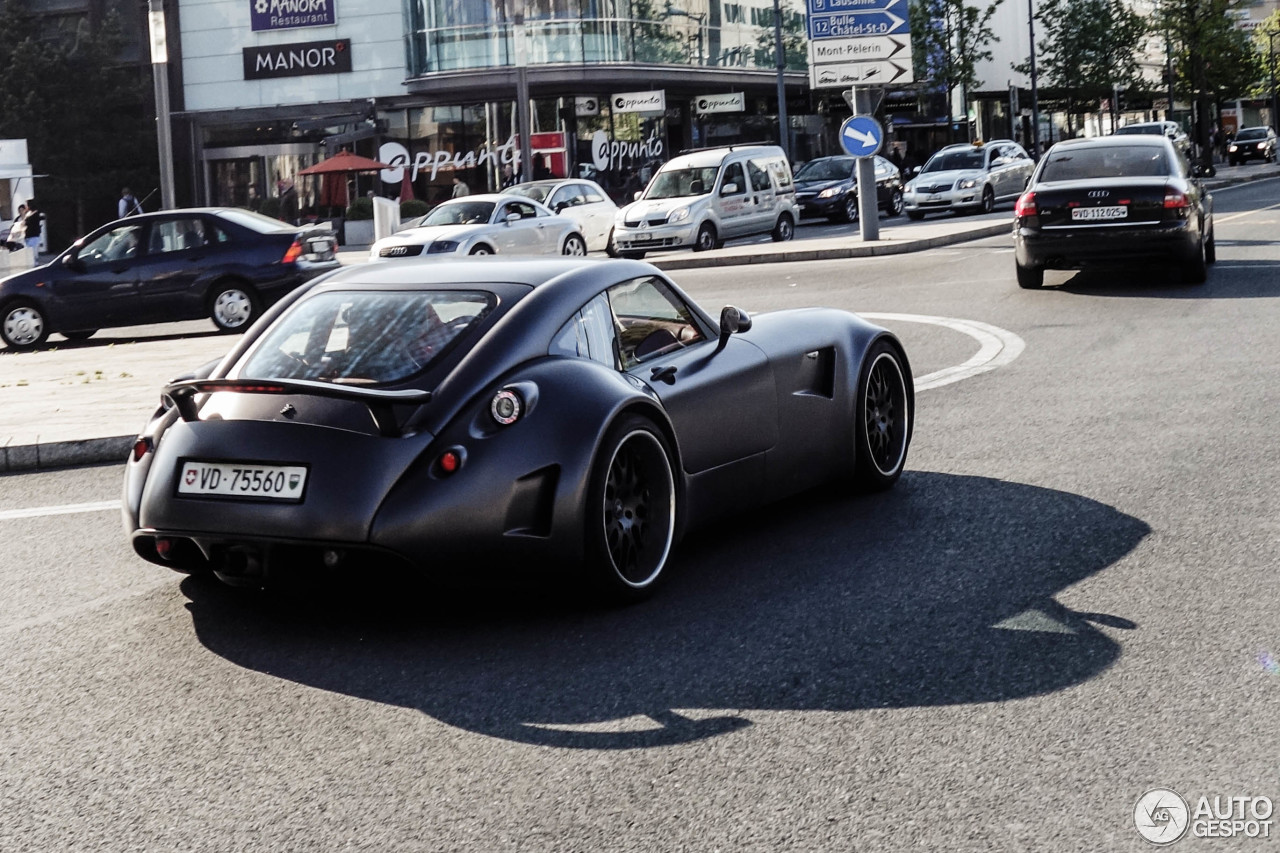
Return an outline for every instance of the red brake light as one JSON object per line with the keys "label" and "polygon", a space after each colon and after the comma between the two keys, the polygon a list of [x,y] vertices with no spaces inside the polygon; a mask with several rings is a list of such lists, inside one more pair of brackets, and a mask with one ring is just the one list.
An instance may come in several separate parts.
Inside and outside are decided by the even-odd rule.
{"label": "red brake light", "polygon": [[303,253],[303,248],[300,242],[295,239],[282,258],[282,263],[286,264],[295,262]]}
{"label": "red brake light", "polygon": [[1038,213],[1036,205],[1034,192],[1029,191],[1023,193],[1016,202],[1015,209],[1015,216],[1021,217],[1028,216],[1034,216]]}
{"label": "red brake light", "polygon": [[1167,189],[1163,204],[1164,209],[1177,209],[1186,208],[1190,205],[1185,194],[1178,190],[1170,188]]}
{"label": "red brake light", "polygon": [[153,442],[151,438],[143,436],[136,440],[132,450],[133,460],[138,461],[153,449]]}

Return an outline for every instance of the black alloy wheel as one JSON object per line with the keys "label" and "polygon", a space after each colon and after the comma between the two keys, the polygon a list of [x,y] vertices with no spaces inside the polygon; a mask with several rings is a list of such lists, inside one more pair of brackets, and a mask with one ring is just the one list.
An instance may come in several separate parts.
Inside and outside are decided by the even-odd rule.
{"label": "black alloy wheel", "polygon": [[609,429],[591,476],[586,519],[589,580],[607,597],[616,600],[636,600],[647,595],[660,578],[674,542],[676,525],[676,493],[674,467],[666,439],[652,422],[640,416],[626,415]]}
{"label": "black alloy wheel", "polygon": [[843,211],[843,220],[848,223],[853,223],[857,221],[859,216],[859,206],[856,192],[852,191],[845,197]]}
{"label": "black alloy wheel", "polygon": [[995,196],[992,187],[988,186],[983,188],[980,207],[980,212],[984,214],[990,213],[994,210],[995,202]]}
{"label": "black alloy wheel", "polygon": [[899,479],[904,467],[912,427],[911,396],[906,385],[910,380],[904,367],[904,361],[894,345],[882,340],[873,345],[867,353],[857,387],[855,467],[855,482],[858,487],[871,490],[882,490],[890,487]]}

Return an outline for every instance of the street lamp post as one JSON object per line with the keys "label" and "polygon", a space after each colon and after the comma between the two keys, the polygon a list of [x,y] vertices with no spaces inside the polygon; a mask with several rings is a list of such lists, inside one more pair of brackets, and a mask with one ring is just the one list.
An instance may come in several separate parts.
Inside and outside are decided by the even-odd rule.
{"label": "street lamp post", "polygon": [[163,0],[148,0],[148,15],[151,59],[153,67],[155,94],[161,204],[162,209],[173,209],[175,205],[171,124],[168,77],[168,59],[166,25]]}
{"label": "street lamp post", "polygon": [[789,133],[784,75],[786,66],[782,27],[780,0],[773,0],[774,12],[775,46],[777,78],[778,119],[779,125],[779,142],[785,154],[790,159]]}
{"label": "street lamp post", "polygon": [[1036,55],[1034,23],[1034,0],[1028,0],[1028,20],[1030,44],[1029,65],[1031,97],[1032,126],[1031,130],[1032,156],[1038,160],[1040,152],[1039,127],[1038,92],[1038,83],[1036,67]]}
{"label": "street lamp post", "polygon": [[517,9],[512,18],[513,59],[516,67],[517,109],[517,122],[519,127],[520,157],[519,181],[524,182],[533,180],[534,169],[532,161],[531,138],[531,120],[530,99],[527,72],[527,35],[525,27],[523,0],[517,0]]}
{"label": "street lamp post", "polygon": [[1271,113],[1271,125],[1274,129],[1280,122],[1280,100],[1277,95],[1275,46],[1274,41],[1276,36],[1280,35],[1280,31],[1267,31],[1269,46],[1269,65]]}

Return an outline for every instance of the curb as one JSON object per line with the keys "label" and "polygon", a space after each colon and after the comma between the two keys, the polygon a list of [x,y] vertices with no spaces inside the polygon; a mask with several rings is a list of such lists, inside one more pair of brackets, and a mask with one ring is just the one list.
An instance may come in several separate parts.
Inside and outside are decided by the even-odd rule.
{"label": "curb", "polygon": [[7,446],[0,449],[0,474],[123,462],[135,440],[137,435],[111,437],[41,443],[30,445]]}

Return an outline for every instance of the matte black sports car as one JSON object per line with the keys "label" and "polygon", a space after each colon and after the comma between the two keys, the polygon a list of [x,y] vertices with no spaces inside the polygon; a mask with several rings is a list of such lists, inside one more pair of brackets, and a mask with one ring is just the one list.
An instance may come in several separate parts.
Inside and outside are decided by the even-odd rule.
{"label": "matte black sports car", "polygon": [[[794,179],[797,200],[802,217],[824,216],[833,221],[855,222],[859,214],[857,195],[857,158],[850,156],[828,156],[806,162],[795,174]],[[874,167],[878,207],[891,217],[901,215],[903,208],[903,184],[900,171],[892,162],[882,156],[874,156]]]}
{"label": "matte black sports car", "polygon": [[1049,150],[1038,165],[1028,187],[1016,203],[1014,226],[1016,277],[1021,288],[1041,288],[1045,269],[1077,269],[1090,266],[1142,263],[1173,264],[1187,283],[1204,283],[1208,265],[1216,261],[1212,199],[1189,162],[1166,137],[1149,135],[1112,136],[1060,141]]}
{"label": "matte black sports car", "polygon": [[247,210],[203,208],[166,211],[135,216],[109,223],[86,235],[45,265],[0,279],[0,336],[9,348],[28,349],[41,345],[53,331],[73,341],[87,338],[99,329],[209,317],[222,332],[246,330],[266,305],[310,278],[338,266],[335,237],[328,229],[293,226]]}
{"label": "matte black sports car", "polygon": [[887,489],[902,473],[912,429],[914,391],[907,357],[895,336],[846,312],[824,309],[782,311],[753,317],[732,306],[712,320],[655,267],[633,260],[486,259],[348,267],[298,290],[276,307],[215,367],[164,388],[165,403],[138,438],[127,466],[123,518],[135,551],[147,560],[185,572],[212,572],[228,583],[260,585],[276,574],[334,571],[358,579],[364,569],[392,563],[441,573],[543,581],[569,572],[614,599],[640,596],[657,582],[682,531],[711,519],[834,480]]}

